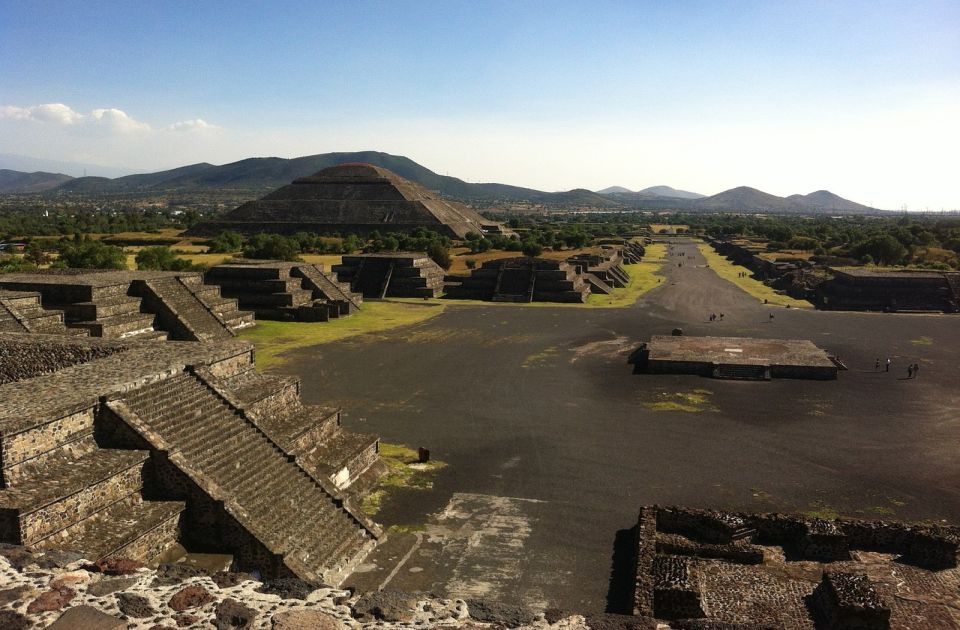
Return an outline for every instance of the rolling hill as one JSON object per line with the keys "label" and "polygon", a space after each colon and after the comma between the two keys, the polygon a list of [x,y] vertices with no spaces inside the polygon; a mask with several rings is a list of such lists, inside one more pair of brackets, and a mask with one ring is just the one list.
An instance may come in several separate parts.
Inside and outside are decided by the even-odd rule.
{"label": "rolling hill", "polygon": [[0,169],[0,193],[36,193],[51,189],[71,180],[71,176],[60,173],[52,173],[40,171],[29,173],[5,169]]}
{"label": "rolling hill", "polygon": [[406,157],[373,151],[320,154],[289,159],[273,157],[246,159],[223,165],[200,163],[154,173],[129,175],[115,178],[95,177],[72,178],[67,175],[39,172],[0,171],[0,193],[47,193],[110,194],[139,193],[163,195],[227,190],[240,192],[254,197],[288,184],[293,180],[345,162],[365,162],[386,168],[445,196],[469,202],[503,203],[526,202],[566,208],[583,207],[630,210],[635,209],[747,212],[867,212],[873,210],[824,190],[782,198],[744,185],[709,197],[667,186],[655,186],[635,192],[617,185],[596,193],[582,188],[559,192],[549,192],[497,183],[470,183],[457,178],[438,174]]}

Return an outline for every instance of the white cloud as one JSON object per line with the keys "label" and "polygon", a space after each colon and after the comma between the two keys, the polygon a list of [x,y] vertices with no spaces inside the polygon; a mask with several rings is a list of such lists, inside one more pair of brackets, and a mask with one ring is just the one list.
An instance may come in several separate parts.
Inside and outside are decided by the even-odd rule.
{"label": "white cloud", "polygon": [[7,106],[0,107],[0,118],[18,121],[28,121],[58,127],[70,128],[80,131],[113,134],[123,134],[148,132],[152,130],[149,124],[135,119],[125,112],[115,108],[100,108],[92,110],[89,114],[81,113],[62,103],[51,103],[27,107]]}
{"label": "white cloud", "polygon": [[184,132],[221,129],[220,127],[212,124],[202,119],[199,118],[195,119],[176,122],[166,127],[166,130],[171,131]]}

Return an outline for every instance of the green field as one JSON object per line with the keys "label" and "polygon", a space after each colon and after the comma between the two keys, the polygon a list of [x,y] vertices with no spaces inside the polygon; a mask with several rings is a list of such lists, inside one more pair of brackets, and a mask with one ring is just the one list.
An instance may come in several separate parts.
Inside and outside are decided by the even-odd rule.
{"label": "green field", "polygon": [[239,337],[255,343],[257,355],[256,365],[263,370],[283,364],[285,359],[282,355],[291,350],[328,343],[364,334],[380,332],[425,321],[443,312],[445,305],[427,304],[411,304],[392,302],[368,302],[363,304],[361,310],[348,317],[331,320],[327,322],[282,322],[259,319],[256,326],[240,332]]}

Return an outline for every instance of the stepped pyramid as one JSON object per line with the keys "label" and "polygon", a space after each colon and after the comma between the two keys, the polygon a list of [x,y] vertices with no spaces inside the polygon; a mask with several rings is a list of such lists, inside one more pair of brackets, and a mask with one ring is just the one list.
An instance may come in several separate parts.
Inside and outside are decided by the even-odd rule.
{"label": "stepped pyramid", "polygon": [[419,228],[426,228],[450,237],[463,238],[467,233],[497,230],[498,226],[462,204],[438,197],[420,185],[405,179],[386,169],[368,164],[348,163],[324,169],[311,176],[302,177],[258,200],[246,203],[216,221],[202,223],[188,230],[189,235],[213,235],[225,230],[232,230],[247,234],[263,232],[269,233],[292,234],[299,231],[322,233],[336,232],[365,234],[376,230],[382,232],[411,232]]}
{"label": "stepped pyramid", "polygon": [[119,555],[151,564],[176,543],[194,551],[214,551],[232,554],[236,568],[259,571],[266,577],[295,577],[337,585],[377,542],[383,532],[352,503],[380,475],[378,437],[342,428],[340,409],[302,404],[299,380],[259,374],[254,368],[252,344],[231,338],[206,342],[162,343],[133,339],[109,340],[63,335],[0,332],[0,541],[43,549],[74,549],[92,561]]}

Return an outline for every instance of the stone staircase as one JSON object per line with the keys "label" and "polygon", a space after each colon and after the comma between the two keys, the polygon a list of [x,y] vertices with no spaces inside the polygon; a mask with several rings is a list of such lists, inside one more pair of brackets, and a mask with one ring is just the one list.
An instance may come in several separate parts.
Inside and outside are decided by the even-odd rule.
{"label": "stone staircase", "polygon": [[91,408],[68,417],[26,428],[21,433],[1,436],[2,446],[9,452],[4,456],[3,480],[4,489],[0,490],[0,541],[42,549],[65,548],[78,551],[91,561],[117,555],[149,563],[176,540],[184,504],[176,501],[144,501],[141,495],[143,484],[142,472],[149,455],[148,451],[100,449],[93,438],[93,412]]}
{"label": "stone staircase", "polygon": [[713,378],[737,380],[770,380],[770,374],[769,367],[764,365],[730,364],[719,364],[714,367],[713,374]]}
{"label": "stone staircase", "polygon": [[592,273],[581,273],[582,277],[590,286],[592,293],[601,294],[610,294],[614,288]]}
{"label": "stone staircase", "polygon": [[141,312],[141,299],[123,294],[114,294],[86,302],[77,302],[60,306],[67,315],[69,327],[86,331],[90,336],[115,339],[166,340],[168,333],[154,329],[154,314]]}
{"label": "stone staircase", "polygon": [[325,299],[336,306],[336,316],[331,311],[331,317],[351,314],[360,309],[363,299],[362,294],[351,292],[349,284],[336,281],[333,277],[324,273],[321,269],[314,265],[303,265],[292,268],[291,274],[303,277],[303,287],[312,290],[314,299]]}
{"label": "stone staircase", "polygon": [[220,287],[205,285],[201,276],[182,277],[184,284],[203,304],[211,312],[234,333],[242,329],[255,326],[256,322],[252,312],[245,310],[239,310],[238,300],[221,295]]}
{"label": "stone staircase", "polygon": [[20,292],[0,291],[0,331],[9,332],[28,332],[50,334],[69,334],[84,335],[87,331],[68,328],[65,323],[65,313],[61,310],[47,310],[42,307],[40,294],[33,292]]}
{"label": "stone staircase", "polygon": [[437,297],[443,292],[445,272],[425,254],[396,252],[388,254],[384,253],[376,254],[348,255],[343,256],[341,264],[332,266],[339,282],[348,283],[353,292],[362,294],[365,298],[402,297],[430,298]]}
{"label": "stone staircase", "polygon": [[[319,579],[330,584],[338,584],[355,562],[369,550],[377,533],[363,518],[355,516],[331,488],[304,470],[239,409],[229,402],[198,374],[181,373],[130,392],[109,403],[110,408],[154,448],[166,453],[171,462],[216,501],[245,529],[273,553],[279,556],[290,572],[304,579]],[[171,400],[179,401],[178,405],[167,404]]]}
{"label": "stone staircase", "polygon": [[130,289],[143,299],[145,308],[156,314],[157,320],[163,329],[173,332],[176,339],[195,341],[207,341],[230,338],[235,334],[224,319],[210,309],[180,277],[163,278],[134,281]]}
{"label": "stone staircase", "polygon": [[241,409],[262,431],[288,455],[296,459],[297,463],[315,477],[326,479],[342,492],[349,489],[379,460],[379,439],[376,435],[354,432],[341,427],[341,409],[316,405],[304,405],[300,399],[298,379],[261,374],[251,367],[226,379],[217,379],[203,375],[215,388],[229,398],[234,406]]}

